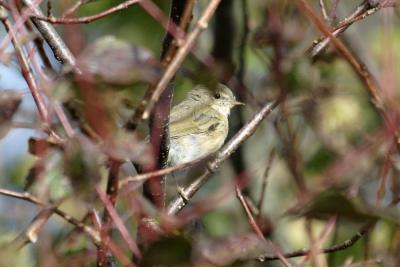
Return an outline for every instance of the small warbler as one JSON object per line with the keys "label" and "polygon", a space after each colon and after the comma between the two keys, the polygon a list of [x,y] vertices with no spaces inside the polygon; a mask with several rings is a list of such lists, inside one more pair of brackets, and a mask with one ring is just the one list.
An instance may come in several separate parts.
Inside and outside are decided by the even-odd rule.
{"label": "small warbler", "polygon": [[205,157],[217,151],[223,144],[227,136],[229,128],[228,119],[231,108],[242,103],[237,101],[231,90],[226,86],[222,84],[218,84],[216,90],[211,90],[203,85],[198,85],[188,93],[187,98],[179,104],[173,107],[170,116],[170,148],[168,161],[169,165],[175,165],[191,161]]}

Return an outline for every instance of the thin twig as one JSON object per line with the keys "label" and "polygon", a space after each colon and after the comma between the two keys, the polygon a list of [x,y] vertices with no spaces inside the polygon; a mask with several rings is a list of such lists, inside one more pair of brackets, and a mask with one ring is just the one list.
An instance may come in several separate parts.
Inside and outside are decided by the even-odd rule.
{"label": "thin twig", "polygon": [[39,233],[47,222],[53,213],[53,207],[48,207],[50,208],[45,208],[40,211],[32,220],[30,224],[26,227],[24,231],[20,234],[12,241],[11,245],[16,247],[19,249],[26,245],[30,243],[36,243]]}
{"label": "thin twig", "polygon": [[[310,254],[303,258],[302,262],[301,262],[300,266],[303,266],[306,261],[317,256],[318,252],[321,248],[322,243],[326,240],[330,233],[334,228],[336,224],[337,220],[337,216],[334,216],[328,220],[324,228],[320,234],[317,240],[314,239],[312,235],[311,222],[310,220],[306,220],[310,223],[308,223],[310,232],[310,241],[311,243]],[[318,266],[317,264],[314,265]]]}
{"label": "thin twig", "polygon": [[147,180],[155,177],[164,176],[179,170],[185,169],[195,165],[205,159],[199,159],[188,162],[180,164],[166,168],[155,171],[145,173],[127,177],[122,180],[118,183],[120,188],[124,187],[130,183],[133,182],[139,182]]}
{"label": "thin twig", "polygon": [[125,9],[132,5],[136,4],[142,0],[128,0],[120,4],[97,14],[89,16],[77,18],[64,18],[66,17],[59,18],[48,16],[44,16],[36,14],[31,15],[32,18],[38,20],[48,22],[52,24],[86,24],[105,17],[109,15]]}
{"label": "thin twig", "polygon": [[64,12],[62,15],[63,18],[68,16],[74,13],[82,6],[94,0],[80,0],[78,1]]}
{"label": "thin twig", "polygon": [[[363,226],[355,235],[341,243],[332,246],[318,251],[318,253],[332,253],[346,249],[354,245],[357,241],[371,230],[375,223],[373,222],[369,222]],[[282,254],[285,258],[289,258],[307,256],[311,253],[311,249],[302,249],[300,250],[294,251],[292,252]],[[264,261],[278,260],[279,259],[278,255],[262,255],[259,257],[257,257],[257,260]]]}
{"label": "thin twig", "polygon": [[279,99],[271,103],[265,104],[241,130],[237,132],[235,136],[228,141],[219,151],[214,159],[208,162],[208,166],[204,173],[193,182],[187,187],[182,190],[182,195],[177,196],[170,204],[167,209],[167,213],[171,215],[178,213],[181,209],[185,207],[187,203],[195,194],[208,180],[208,179],[230,155],[234,153],[238,147],[254,133],[258,127],[265,117],[271,113],[273,109],[277,107],[282,101],[282,98]]}
{"label": "thin twig", "polygon": [[[110,239],[108,235],[102,235],[101,238],[102,238],[101,243],[107,245],[106,250],[107,251],[111,251],[113,256],[114,255],[124,266],[131,267],[135,267],[137,266],[133,263],[131,261],[125,254],[122,249],[118,246]],[[104,252],[104,255],[107,259],[107,261],[103,263],[107,265],[99,265],[99,261],[96,266],[106,266],[110,267],[112,266],[116,266],[117,264],[113,257],[106,254],[102,246],[99,246],[99,248],[97,252],[99,258],[99,253],[103,254]],[[103,233],[102,227],[103,228],[105,227],[103,226],[100,218],[95,210],[94,209],[91,213],[92,222],[93,222],[95,229],[101,233]]]}
{"label": "thin twig", "polygon": [[170,81],[176,73],[182,63],[191,50],[200,34],[208,27],[208,23],[215,11],[221,0],[211,0],[206,7],[193,30],[188,34],[182,43],[175,56],[165,71],[162,77],[158,83],[151,98],[150,99],[147,106],[142,115],[142,119],[148,119],[155,104],[158,100]]}
{"label": "thin twig", "polygon": [[[342,33],[351,25],[356,22],[364,19],[369,16],[373,15],[381,9],[387,7],[392,7],[388,4],[380,3],[374,7],[370,7],[366,0],[364,1],[348,16],[336,26],[334,28],[332,31],[332,36],[337,36]],[[328,37],[323,37],[316,41],[314,41],[309,53],[312,58],[316,57],[330,42],[332,40]]]}
{"label": "thin twig", "polygon": [[[370,100],[374,107],[380,115],[383,120],[390,126],[396,127],[396,122],[393,121],[393,116],[387,112],[385,102],[382,97],[381,93],[382,91],[379,85],[367,67],[360,60],[356,58],[346,46],[336,37],[332,34],[330,30],[321,20],[315,12],[307,2],[303,0],[298,0],[298,6],[304,13],[315,25],[322,33],[329,37],[332,43],[339,53],[350,65],[358,76],[361,81],[365,86],[370,97]],[[396,141],[397,149],[400,150],[400,132],[396,129],[395,133],[396,137]],[[387,0],[382,2],[383,7],[389,7],[395,5],[395,1]]]}
{"label": "thin twig", "polygon": [[322,14],[325,20],[329,23],[330,23],[330,17],[328,15],[327,10],[325,5],[324,0],[319,0],[319,4],[321,9]]}
{"label": "thin twig", "polygon": [[120,232],[122,237],[128,246],[131,251],[137,258],[137,259],[141,259],[142,255],[136,243],[131,237],[121,218],[117,213],[112,202],[110,200],[101,190],[101,189],[97,187],[96,190],[100,198],[104,205],[107,212],[116,226],[117,228]]}
{"label": "thin twig", "polygon": [[244,209],[250,225],[259,238],[263,241],[267,248],[268,246],[272,248],[281,262],[286,266],[292,266],[289,261],[285,258],[279,250],[272,242],[272,241],[266,239],[263,234],[261,230],[253,216],[243,196],[239,187],[240,186],[236,186],[235,188],[237,196]]}
{"label": "thin twig", "polygon": [[[184,13],[179,16],[180,23],[179,27],[175,24],[173,20],[169,21],[157,6],[151,1],[146,0],[141,2],[140,1],[140,5],[165,28],[167,33],[166,38],[169,34],[169,41],[172,41],[171,37],[175,37],[173,41],[174,45],[168,45],[168,41],[165,37],[163,41],[163,46],[161,56],[161,65],[163,69],[167,68],[171,61],[176,55],[177,51],[179,47],[182,43],[182,39],[185,35],[185,32],[188,28],[192,16],[192,12],[194,5],[194,0],[186,1],[186,7]],[[147,89],[145,94],[130,120],[126,123],[125,128],[132,131],[136,129],[142,119],[143,114],[146,108],[148,102],[155,90],[156,84],[150,84]],[[163,21],[167,20],[167,22]]]}
{"label": "thin twig", "polygon": [[[55,206],[53,209],[54,213],[58,215],[69,223],[73,225],[80,230],[86,233],[93,241],[96,245],[100,244],[100,238],[99,233],[89,226],[86,225],[77,219],[67,214]],[[0,195],[8,196],[26,201],[42,207],[50,207],[53,205],[44,203],[40,200],[27,192],[21,192],[23,193],[8,190],[4,189],[0,189]]]}
{"label": "thin twig", "polygon": [[[119,181],[118,179],[121,163],[120,161],[109,159],[110,163],[109,171],[107,181],[107,185],[106,189],[107,199],[108,202],[104,205],[103,217],[101,231],[102,242],[98,249],[98,255],[97,264],[101,266],[108,264],[109,260],[108,256],[108,243],[104,241],[106,236],[110,240],[111,232],[112,228],[111,227],[113,219],[109,210],[111,208],[106,205],[113,207],[115,206],[118,194],[119,184],[118,186]],[[134,248],[134,253],[136,252]],[[98,193],[101,197],[100,193]]]}
{"label": "thin twig", "polygon": [[371,97],[373,103],[376,108],[381,112],[383,111],[383,102],[380,96],[379,90],[380,92],[379,86],[374,78],[364,64],[357,60],[344,44],[337,38],[333,34],[329,29],[318,16],[315,12],[306,1],[302,0],[298,0],[299,7],[304,13],[315,25],[322,33],[329,37],[332,43],[345,60],[346,59],[350,65],[354,70],[366,87]]}
{"label": "thin twig", "polygon": [[49,113],[47,107],[43,98],[39,91],[39,89],[35,80],[31,69],[27,59],[20,44],[20,42],[15,34],[7,17],[7,12],[4,7],[0,6],[0,14],[1,12],[0,18],[8,34],[11,35],[11,39],[14,46],[15,52],[17,56],[23,77],[24,77],[28,85],[30,91],[37,107],[40,118],[43,123],[49,123]]}
{"label": "thin twig", "polygon": [[269,157],[267,164],[267,165],[264,172],[261,186],[261,190],[259,200],[257,206],[258,212],[259,210],[258,216],[258,220],[261,218],[263,205],[264,201],[265,193],[267,185],[267,182],[269,174],[270,169],[272,165],[272,163],[275,157],[275,150],[272,150]]}

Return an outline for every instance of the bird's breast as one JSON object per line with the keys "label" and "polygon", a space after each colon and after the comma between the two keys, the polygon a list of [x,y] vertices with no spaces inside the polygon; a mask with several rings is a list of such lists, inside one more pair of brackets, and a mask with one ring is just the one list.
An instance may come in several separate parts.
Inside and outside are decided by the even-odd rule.
{"label": "bird's breast", "polygon": [[222,120],[214,123],[209,126],[206,131],[202,132],[203,133],[190,134],[176,138],[171,138],[170,143],[169,162],[171,165],[175,165],[195,160],[201,158],[205,157],[217,151],[223,144],[227,136],[228,132],[228,125],[227,121]]}

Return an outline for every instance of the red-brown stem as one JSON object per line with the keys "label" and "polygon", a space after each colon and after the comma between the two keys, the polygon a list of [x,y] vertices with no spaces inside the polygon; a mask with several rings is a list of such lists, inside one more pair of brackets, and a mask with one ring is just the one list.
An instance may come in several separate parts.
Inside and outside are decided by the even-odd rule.
{"label": "red-brown stem", "polygon": [[261,230],[253,216],[243,196],[239,187],[240,186],[236,186],[236,194],[246,213],[249,223],[253,230],[257,235],[264,243],[267,246],[271,246],[275,252],[277,256],[285,266],[292,266],[289,261],[285,258],[279,250],[271,241],[266,239],[263,234]]}
{"label": "red-brown stem", "polygon": [[6,30],[11,37],[12,43],[13,43],[17,58],[18,59],[22,74],[28,85],[30,91],[37,107],[40,119],[42,123],[48,124],[50,119],[49,113],[47,107],[43,98],[39,91],[39,89],[33,75],[27,59],[23,51],[19,41],[13,30],[7,17],[6,12],[4,8],[0,6],[1,12],[6,14],[1,16],[1,20]]}
{"label": "red-brown stem", "polygon": [[142,0],[128,0],[118,5],[99,13],[94,15],[78,18],[62,18],[48,17],[35,14],[31,14],[31,18],[39,20],[48,22],[52,24],[80,24],[89,23],[102,18],[119,11],[127,8],[132,5],[136,4]]}

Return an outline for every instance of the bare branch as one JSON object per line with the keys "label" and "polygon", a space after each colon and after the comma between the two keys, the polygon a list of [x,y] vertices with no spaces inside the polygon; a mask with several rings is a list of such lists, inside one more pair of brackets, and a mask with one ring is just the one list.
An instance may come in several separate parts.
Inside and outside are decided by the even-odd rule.
{"label": "bare branch", "polygon": [[185,163],[173,166],[155,171],[136,175],[137,176],[131,176],[127,177],[119,182],[119,187],[121,188],[132,182],[138,182],[147,180],[155,177],[167,175],[176,171],[179,170],[185,169],[195,165],[200,162],[204,160],[205,159],[199,159]]}
{"label": "bare branch", "polygon": [[262,179],[261,190],[259,199],[258,203],[257,208],[259,212],[258,214],[258,218],[259,220],[262,214],[262,209],[265,195],[267,184],[268,177],[271,166],[273,161],[275,157],[275,150],[272,150],[269,157]]}
{"label": "bare branch", "polygon": [[7,17],[7,12],[4,7],[0,6],[0,19],[9,35],[11,35],[11,39],[20,65],[22,74],[25,79],[27,83],[33,98],[37,107],[40,118],[43,123],[49,123],[49,119],[50,119],[48,110],[43,97],[40,92],[27,59],[20,44],[20,42],[15,34]]}
{"label": "bare branch", "polygon": [[136,4],[142,0],[128,0],[116,6],[99,13],[94,15],[78,18],[64,18],[66,17],[59,18],[48,16],[44,16],[36,14],[33,14],[31,17],[34,19],[48,22],[52,24],[86,24],[105,17],[113,13],[115,13],[122,10],[127,8],[132,5]]}
{"label": "bare branch", "polygon": [[[79,74],[80,72],[76,67],[76,60],[74,56],[59,35],[51,24],[47,22],[36,19],[32,19],[38,30],[49,45],[52,50],[54,54],[55,58],[63,64],[68,64],[76,70]],[[43,16],[43,14],[37,5],[36,7],[34,0],[22,0],[24,4],[28,7],[31,12],[32,13],[37,16]]]}
{"label": "bare branch", "polygon": [[[361,228],[355,235],[341,243],[332,246],[321,250],[317,253],[326,253],[324,254],[332,253],[346,249],[354,245],[358,240],[369,232],[375,224],[374,222],[370,222],[361,227]],[[307,249],[303,249],[299,250],[283,254],[284,258],[292,258],[297,257],[308,256],[311,252],[311,250]],[[259,257],[258,256],[257,260],[264,261],[278,260],[280,256],[276,255],[263,255]]]}
{"label": "bare branch", "polygon": [[[100,237],[98,232],[89,226],[86,225],[77,219],[67,214],[61,210],[56,207],[52,207],[54,213],[58,215],[69,223],[73,225],[80,230],[86,233],[92,240],[96,245],[100,244]],[[52,205],[44,203],[40,200],[27,192],[23,192],[21,193],[8,190],[4,189],[0,189],[0,195],[8,196],[26,201],[42,207],[51,207]]]}
{"label": "bare branch", "polygon": [[136,259],[141,259],[142,257],[141,253],[137,245],[130,235],[121,218],[120,217],[117,213],[112,202],[107,197],[99,188],[95,188],[99,196],[105,207],[106,211],[109,215],[119,231],[120,231],[121,235],[131,251],[138,258]]}
{"label": "bare branch", "polygon": [[[391,7],[393,6],[383,1],[377,5],[372,7],[366,2],[368,1],[363,1],[355,10],[335,27],[332,31],[332,36],[337,36],[342,33],[351,25],[356,22],[364,19],[369,16],[373,15],[381,9],[387,7]],[[323,37],[313,43],[309,53],[312,58],[316,57],[331,41],[330,37]]]}
{"label": "bare branch", "polygon": [[236,186],[236,194],[238,198],[244,209],[250,224],[253,230],[257,235],[263,242],[265,245],[272,248],[276,254],[279,260],[286,266],[292,266],[289,261],[285,258],[279,250],[271,241],[266,239],[263,234],[260,228],[254,218],[238,186]]}

